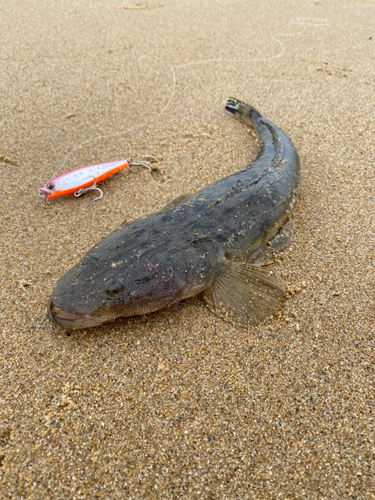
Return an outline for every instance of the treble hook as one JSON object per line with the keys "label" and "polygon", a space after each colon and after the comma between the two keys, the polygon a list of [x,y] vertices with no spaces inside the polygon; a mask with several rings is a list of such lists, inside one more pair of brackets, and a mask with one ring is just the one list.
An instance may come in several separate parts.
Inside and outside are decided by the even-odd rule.
{"label": "treble hook", "polygon": [[131,158],[127,159],[129,166],[139,166],[144,167],[150,170],[151,171],[149,164],[151,162],[147,161],[135,163],[133,163]]}
{"label": "treble hook", "polygon": [[75,197],[79,197],[83,194],[87,192],[92,190],[96,190],[99,191],[100,195],[92,201],[96,201],[102,198],[103,194],[102,190],[98,187],[96,185],[96,178],[94,177],[95,182],[94,183],[91,187],[85,188],[83,188],[75,192],[74,195]]}

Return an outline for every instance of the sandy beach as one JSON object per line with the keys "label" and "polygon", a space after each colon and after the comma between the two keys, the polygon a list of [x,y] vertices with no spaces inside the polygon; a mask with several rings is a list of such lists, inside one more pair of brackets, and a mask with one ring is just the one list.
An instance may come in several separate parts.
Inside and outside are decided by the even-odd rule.
{"label": "sandy beach", "polygon": [[[237,0],[166,0],[130,2],[123,0],[3,0],[0,15],[0,126],[1,212],[0,293],[1,341],[0,360],[0,497],[6,499],[271,499],[275,498],[360,499],[375,498],[374,360],[375,336],[374,252],[375,248],[375,64],[375,2],[371,0],[272,0],[268,2]],[[188,299],[160,312],[141,317],[122,319],[88,330],[67,332],[46,318],[46,305],[55,283],[96,243],[122,223],[155,211],[181,194],[195,191],[247,165],[257,153],[257,143],[247,127],[223,113],[223,104],[230,95],[252,104],[290,136],[301,158],[301,183],[292,216],[294,228],[292,245],[271,267],[286,281],[290,297],[281,312],[249,330],[226,323],[209,311],[200,297]],[[128,158],[140,160],[144,154],[154,157],[153,172],[133,167],[102,183],[103,199],[94,202],[95,192],[48,201],[38,198],[38,188],[55,176],[84,166]]]}

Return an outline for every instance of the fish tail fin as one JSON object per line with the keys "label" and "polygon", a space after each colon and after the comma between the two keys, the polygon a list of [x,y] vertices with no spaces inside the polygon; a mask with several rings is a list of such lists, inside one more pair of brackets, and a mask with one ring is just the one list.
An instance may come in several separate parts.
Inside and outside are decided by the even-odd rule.
{"label": "fish tail fin", "polygon": [[253,121],[261,117],[261,114],[253,107],[237,99],[233,98],[229,98],[225,104],[224,110],[228,113],[238,118],[248,121],[248,120]]}

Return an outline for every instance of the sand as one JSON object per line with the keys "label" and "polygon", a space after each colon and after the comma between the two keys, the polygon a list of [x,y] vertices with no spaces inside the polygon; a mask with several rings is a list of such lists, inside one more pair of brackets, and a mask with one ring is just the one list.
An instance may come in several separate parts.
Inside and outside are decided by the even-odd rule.
{"label": "sand", "polygon": [[[375,219],[374,156],[375,2],[370,0],[278,1],[164,0],[127,3],[123,0],[2,1],[0,22],[1,102],[0,138],[1,211],[0,497],[6,499],[126,499],[375,498],[374,365],[375,333],[374,277]],[[89,248],[125,220],[130,220],[158,209],[178,195],[198,189],[248,164],[258,148],[247,128],[223,113],[223,102],[231,95],[254,105],[291,137],[301,157],[302,175],[298,201],[293,212],[294,232],[293,245],[272,267],[286,282],[291,296],[280,314],[249,330],[226,323],[209,312],[200,298],[189,299],[161,312],[142,317],[119,320],[90,330],[68,333],[46,319],[46,303],[55,283]],[[103,184],[103,200],[92,202],[96,192],[47,202],[37,196],[38,187],[57,175],[89,164],[153,155],[153,173],[138,168],[118,174]]]}

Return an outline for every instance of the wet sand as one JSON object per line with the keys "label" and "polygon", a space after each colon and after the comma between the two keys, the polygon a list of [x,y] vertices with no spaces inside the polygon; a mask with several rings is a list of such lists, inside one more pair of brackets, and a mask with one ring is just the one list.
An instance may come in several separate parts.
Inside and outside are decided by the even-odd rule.
{"label": "wet sand", "polygon": [[[78,498],[242,499],[247,498],[375,498],[374,355],[375,327],[374,281],[375,217],[374,156],[375,3],[371,0],[254,2],[242,1],[172,1],[127,3],[122,0],[40,2],[3,1],[0,23],[1,103],[0,167],[1,171],[1,323],[0,496],[7,499]],[[46,320],[46,303],[55,283],[89,248],[123,222],[154,211],[184,192],[194,191],[248,164],[258,149],[248,129],[223,113],[223,103],[229,95],[252,104],[290,135],[301,157],[302,175],[298,201],[293,211],[294,235],[292,247],[277,259],[272,268],[286,281],[291,296],[280,314],[249,330],[229,325],[209,312],[200,298],[189,299],[161,312],[140,318],[122,319],[91,330],[68,333]],[[140,168],[120,173],[103,183],[103,199],[93,203],[94,193],[46,202],[37,196],[38,188],[55,175],[87,165],[148,154],[157,159],[152,173]]]}

